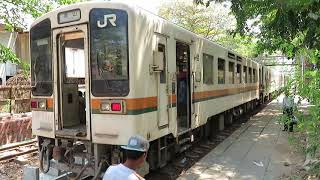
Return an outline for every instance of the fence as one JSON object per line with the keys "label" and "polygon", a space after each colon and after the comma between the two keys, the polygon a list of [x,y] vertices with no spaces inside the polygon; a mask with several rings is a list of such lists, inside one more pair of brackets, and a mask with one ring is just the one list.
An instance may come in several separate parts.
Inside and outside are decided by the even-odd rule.
{"label": "fence", "polygon": [[14,113],[12,114],[19,113],[30,112],[31,91],[31,87],[26,85],[20,85],[22,86],[17,85],[19,86],[0,86],[0,113]]}

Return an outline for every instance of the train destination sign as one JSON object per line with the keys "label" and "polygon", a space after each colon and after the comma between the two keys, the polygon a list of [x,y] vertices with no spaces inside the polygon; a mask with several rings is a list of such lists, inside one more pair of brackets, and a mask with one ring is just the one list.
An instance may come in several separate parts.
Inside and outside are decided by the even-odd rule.
{"label": "train destination sign", "polygon": [[72,22],[80,20],[81,16],[81,12],[80,9],[76,9],[74,10],[73,10],[62,12],[58,14],[58,20],[59,24],[68,23],[68,22]]}

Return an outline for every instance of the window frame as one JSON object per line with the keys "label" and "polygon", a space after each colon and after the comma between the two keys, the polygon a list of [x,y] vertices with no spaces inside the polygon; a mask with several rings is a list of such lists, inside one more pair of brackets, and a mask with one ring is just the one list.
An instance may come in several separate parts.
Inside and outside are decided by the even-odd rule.
{"label": "window frame", "polygon": [[249,83],[253,83],[252,72],[252,67],[249,67],[248,69]]}
{"label": "window frame", "polygon": [[[231,61],[229,61],[228,64],[228,68],[229,80],[229,84],[235,84],[235,62]],[[232,82],[230,82],[231,78],[230,77],[230,73],[232,73]],[[230,66],[232,63],[232,69],[231,67],[232,71],[230,71]]]}
{"label": "window frame", "polygon": [[[211,55],[206,53],[203,53],[202,56],[203,73],[203,84],[212,85],[214,84],[214,56]],[[206,59],[207,60],[211,62],[211,82],[206,81],[204,80],[208,79],[208,76],[206,76],[205,69],[205,67],[208,67],[208,65],[205,65],[205,59],[204,57],[206,56],[210,58]]]}
{"label": "window frame", "polygon": [[[236,65],[236,77],[237,75],[238,74],[240,74],[239,81],[238,83],[237,81],[237,84],[241,84],[242,82],[242,64],[238,63],[236,63],[237,67]],[[239,70],[240,68],[239,73],[238,72],[238,66],[240,67]],[[238,78],[237,79],[238,81]]]}
{"label": "window frame", "polygon": [[[218,66],[218,84],[226,84],[226,60],[222,58],[218,58],[218,62],[217,60]],[[224,79],[223,77],[223,82],[220,82],[219,79],[219,70],[220,72],[219,67],[220,67],[219,64],[220,61],[224,62],[223,63],[223,73]]]}
{"label": "window frame", "polygon": [[[91,89],[91,94],[96,97],[127,97],[130,92],[130,53],[129,49],[130,44],[129,37],[129,15],[127,11],[122,9],[106,8],[94,8],[90,10],[89,15],[89,26],[88,30],[90,35],[89,39],[90,51],[89,55],[90,59],[90,73],[91,79],[90,83]],[[126,47],[127,61],[127,80],[126,78],[127,84],[126,90],[123,94],[108,91],[100,92],[95,92],[95,90],[93,87],[93,77],[92,73],[93,63],[92,57],[93,39],[92,35],[93,33],[93,28],[90,26],[95,23],[95,19],[92,19],[92,13],[96,10],[104,10],[119,11],[125,13],[126,17],[126,41],[127,49]],[[99,63],[97,59],[95,60],[98,64]],[[106,82],[106,78],[104,82]]]}
{"label": "window frame", "polygon": [[[166,45],[162,43],[158,43],[157,47],[159,52],[164,52],[163,53],[163,59],[164,57],[163,61],[164,65],[163,63],[163,69],[164,67],[163,71],[160,72],[160,83],[162,84],[166,84],[167,82],[166,75],[167,69],[166,65],[167,67],[167,60]],[[162,51],[160,51],[161,49],[162,48],[163,48]]]}
{"label": "window frame", "polygon": [[242,69],[244,76],[243,74],[244,81],[243,81],[246,85],[248,82],[248,72],[247,74],[248,68],[247,67],[249,66],[243,66],[243,71]]}
{"label": "window frame", "polygon": [[[48,17],[32,27],[31,28],[29,32],[30,32],[30,45],[29,43],[30,49],[30,68],[31,82],[31,86],[32,86],[36,87],[32,90],[32,95],[35,96],[52,96],[54,92],[54,67],[53,63],[54,63],[52,56],[53,55],[52,32],[52,24],[50,19]],[[50,77],[51,78],[47,79],[47,82],[50,82],[49,86],[52,88],[48,90],[48,93],[37,92],[36,89],[38,84],[43,84],[36,81],[34,71],[34,69],[37,63],[32,59],[34,59],[33,54],[33,44],[32,44],[34,40],[36,40],[40,40],[36,38],[34,39],[33,38],[35,35],[37,38],[39,31],[39,27],[42,27],[44,23],[48,23],[49,24],[48,31],[49,29],[48,36],[48,43],[49,53],[48,57],[51,57],[46,60],[51,62],[47,63],[50,64],[50,71],[52,71],[48,73]]]}
{"label": "window frame", "polygon": [[257,72],[256,68],[253,68],[252,72],[253,78],[253,83],[256,83],[257,81]]}

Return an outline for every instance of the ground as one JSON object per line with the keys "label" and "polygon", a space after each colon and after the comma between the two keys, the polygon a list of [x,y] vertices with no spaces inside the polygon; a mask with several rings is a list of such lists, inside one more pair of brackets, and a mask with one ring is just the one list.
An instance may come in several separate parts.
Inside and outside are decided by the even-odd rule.
{"label": "ground", "polygon": [[241,179],[250,180],[267,180],[288,178],[300,168],[304,161],[304,157],[303,153],[296,150],[295,147],[289,144],[288,137],[295,134],[282,131],[282,126],[279,121],[279,117],[282,115],[280,103],[281,101],[281,97],[271,102],[263,111],[252,117],[251,117],[249,121],[236,131],[223,142],[198,162],[178,179],[183,180],[208,179],[214,179],[225,180],[232,179],[237,180]]}
{"label": "ground", "polygon": [[0,179],[3,180],[21,180],[23,176],[23,169],[24,165],[28,164],[34,166],[39,166],[39,162],[37,153],[35,154],[29,155],[24,157],[20,157],[17,159],[6,162],[0,162]]}
{"label": "ground", "polygon": [[[296,136],[300,135],[298,132],[290,133],[282,131],[282,126],[278,120],[282,113],[280,105],[281,97],[270,103],[265,109],[254,116],[250,118],[248,122],[244,124],[225,140],[192,167],[179,177],[180,180],[209,179],[244,179],[248,180],[255,179],[261,179],[265,180],[278,179],[284,180],[295,179],[311,179],[307,175],[305,171],[301,170],[301,166],[304,161],[304,156],[302,152],[297,150],[296,146],[290,144],[288,140],[290,136]],[[23,174],[23,168],[24,164],[30,164],[35,166],[39,165],[37,155],[27,158],[26,162],[21,159],[4,163],[0,163],[0,180],[17,179],[21,179]]]}

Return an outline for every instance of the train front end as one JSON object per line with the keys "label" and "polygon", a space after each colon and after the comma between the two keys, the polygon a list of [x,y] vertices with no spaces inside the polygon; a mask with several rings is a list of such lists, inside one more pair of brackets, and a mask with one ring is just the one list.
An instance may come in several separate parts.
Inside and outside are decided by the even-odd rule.
{"label": "train front end", "polygon": [[[48,172],[50,166],[54,166],[58,169],[70,171],[79,174],[83,173],[93,176],[97,176],[106,168],[108,163],[118,163],[121,159],[120,145],[125,144],[131,135],[137,133],[134,125],[127,115],[130,102],[126,100],[130,97],[129,68],[129,17],[130,8],[122,4],[102,2],[98,3],[84,3],[65,7],[51,12],[38,19],[32,26],[30,33],[32,94],[32,133],[38,137],[40,157],[40,169],[44,172]],[[120,133],[125,126],[126,130]]]}

